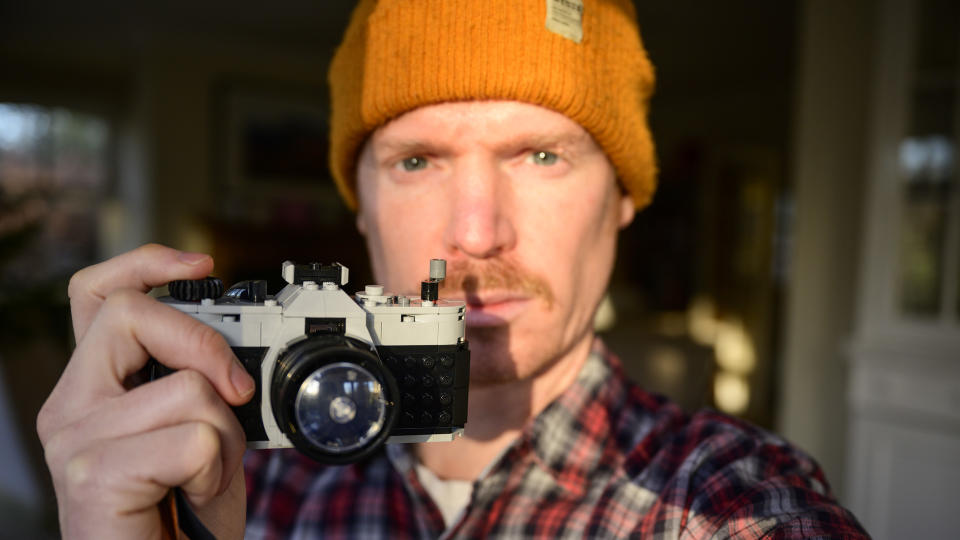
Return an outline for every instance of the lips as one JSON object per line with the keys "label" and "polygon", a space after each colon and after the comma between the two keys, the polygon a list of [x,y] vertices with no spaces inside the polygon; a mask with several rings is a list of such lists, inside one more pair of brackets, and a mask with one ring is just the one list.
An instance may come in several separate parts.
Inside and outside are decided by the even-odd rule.
{"label": "lips", "polygon": [[524,311],[531,300],[529,296],[515,293],[503,292],[484,292],[451,299],[458,299],[466,302],[467,306],[466,315],[467,326],[480,327],[499,326],[508,324],[515,319]]}

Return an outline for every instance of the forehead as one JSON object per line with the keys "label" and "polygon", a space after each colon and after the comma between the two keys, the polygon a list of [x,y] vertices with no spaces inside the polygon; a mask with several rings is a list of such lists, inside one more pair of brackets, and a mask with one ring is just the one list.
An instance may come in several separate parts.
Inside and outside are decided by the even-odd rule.
{"label": "forehead", "polygon": [[443,142],[448,145],[464,144],[477,142],[494,144],[516,142],[536,142],[597,147],[589,133],[581,126],[563,114],[535,105],[513,101],[462,101],[434,104],[420,107],[407,112],[375,130],[368,142],[378,146],[390,146],[406,144],[411,141],[420,142]]}

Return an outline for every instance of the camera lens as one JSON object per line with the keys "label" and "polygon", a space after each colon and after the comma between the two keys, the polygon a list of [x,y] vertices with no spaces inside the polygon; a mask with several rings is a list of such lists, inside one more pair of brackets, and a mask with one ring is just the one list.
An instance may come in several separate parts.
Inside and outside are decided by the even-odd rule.
{"label": "camera lens", "polygon": [[370,346],[361,341],[341,335],[312,335],[292,344],[278,358],[271,386],[271,402],[277,425],[299,451],[321,462],[333,464],[353,463],[376,450],[389,435],[398,409],[396,402],[398,394],[396,383]]}
{"label": "camera lens", "polygon": [[295,420],[305,438],[323,451],[338,454],[354,451],[365,446],[382,431],[387,414],[382,385],[369,371],[352,363],[340,362],[321,367],[309,375],[300,386],[294,405]]}

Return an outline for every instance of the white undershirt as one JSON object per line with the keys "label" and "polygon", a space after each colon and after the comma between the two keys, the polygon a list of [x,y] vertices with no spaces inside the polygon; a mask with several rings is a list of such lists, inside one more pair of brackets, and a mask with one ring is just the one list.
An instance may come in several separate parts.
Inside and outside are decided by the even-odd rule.
{"label": "white undershirt", "polygon": [[448,529],[454,524],[469,503],[472,491],[472,482],[463,480],[444,480],[438,477],[430,470],[417,461],[415,465],[415,470],[419,480],[440,511],[444,520],[445,525]]}

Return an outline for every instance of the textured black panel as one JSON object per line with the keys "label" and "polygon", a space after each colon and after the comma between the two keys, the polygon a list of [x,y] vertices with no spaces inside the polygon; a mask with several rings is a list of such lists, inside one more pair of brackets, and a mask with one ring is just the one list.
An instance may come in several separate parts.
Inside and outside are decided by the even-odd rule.
{"label": "textured black panel", "polygon": [[381,346],[377,348],[379,356],[400,385],[402,394],[401,411],[397,423],[392,431],[392,435],[415,435],[450,433],[465,425],[467,417],[467,402],[469,379],[469,349],[466,343],[456,345],[436,346]]}
{"label": "textured black panel", "polygon": [[310,263],[301,265],[294,264],[294,284],[302,285],[304,281],[312,281],[319,284],[325,282],[332,282],[340,286],[342,277],[343,267],[339,265],[326,265],[318,263]]}
{"label": "textured black panel", "polygon": [[232,349],[244,367],[252,377],[256,384],[254,396],[246,404],[232,408],[242,426],[248,441],[268,441],[262,419],[261,408],[262,392],[261,365],[268,349],[267,347],[232,347]]}
{"label": "textured black panel", "polygon": [[345,318],[327,318],[305,317],[305,329],[304,333],[307,335],[324,334],[341,335],[345,334],[346,324]]}
{"label": "textured black panel", "polygon": [[168,289],[171,297],[181,301],[195,302],[207,298],[216,299],[223,295],[224,286],[220,279],[213,277],[208,277],[200,280],[178,280],[168,283]]}

